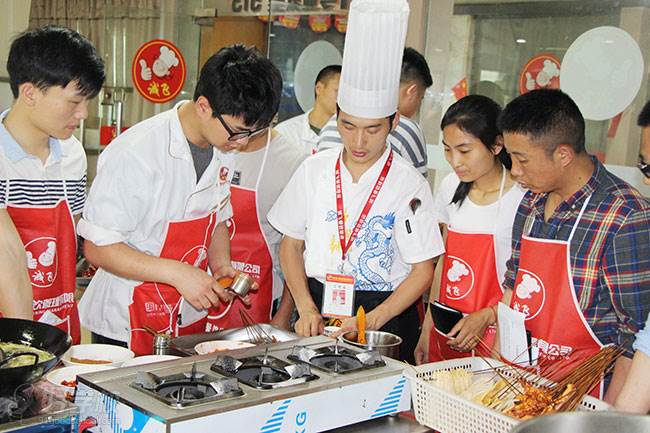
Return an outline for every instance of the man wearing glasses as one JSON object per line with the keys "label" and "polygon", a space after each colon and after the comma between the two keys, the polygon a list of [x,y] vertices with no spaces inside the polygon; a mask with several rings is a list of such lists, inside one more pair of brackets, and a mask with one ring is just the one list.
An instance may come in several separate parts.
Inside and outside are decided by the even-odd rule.
{"label": "man wearing glasses", "polygon": [[226,221],[232,217],[229,183],[233,158],[228,153],[246,145],[251,138],[266,131],[279,107],[281,88],[281,75],[275,66],[253,49],[237,45],[224,48],[210,58],[202,68],[192,101],[180,101],[174,108],[137,124],[113,141],[99,159],[97,176],[94,180],[78,231],[85,240],[84,248],[87,259],[99,268],[80,303],[81,323],[93,333],[93,342],[127,345],[138,354],[152,353],[152,331],[181,335],[205,331],[208,308],[231,301],[232,295],[217,282],[218,278],[235,275],[230,258],[229,237]]}

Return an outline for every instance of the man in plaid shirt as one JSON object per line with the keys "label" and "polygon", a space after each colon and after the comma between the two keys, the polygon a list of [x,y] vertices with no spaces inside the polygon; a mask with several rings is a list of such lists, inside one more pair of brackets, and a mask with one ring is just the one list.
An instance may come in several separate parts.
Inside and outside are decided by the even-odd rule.
{"label": "man in plaid shirt", "polygon": [[580,358],[593,354],[603,345],[613,343],[624,347],[627,353],[617,363],[606,400],[612,402],[618,392],[631,362],[633,336],[644,324],[650,310],[650,203],[634,188],[605,169],[602,164],[585,150],[584,120],[578,108],[569,96],[558,90],[536,90],[520,96],[506,106],[500,119],[505,145],[513,160],[512,174],[529,191],[520,204],[513,227],[512,256],[508,263],[503,287],[513,308],[526,314],[526,326],[540,350],[540,357],[552,361],[565,356]]}

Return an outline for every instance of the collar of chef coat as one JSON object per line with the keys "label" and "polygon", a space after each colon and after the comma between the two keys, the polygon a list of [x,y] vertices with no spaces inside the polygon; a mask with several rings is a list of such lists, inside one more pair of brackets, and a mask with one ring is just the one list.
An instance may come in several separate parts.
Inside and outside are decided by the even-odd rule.
{"label": "collar of chef coat", "polygon": [[[27,153],[17,141],[10,134],[1,121],[6,117],[10,110],[9,108],[0,114],[0,146],[3,150],[6,156],[11,162],[15,163],[25,158],[36,159],[38,157]],[[63,156],[66,156],[63,151],[62,147],[59,140],[49,136],[49,144],[50,154],[47,159],[46,164],[59,162]]]}
{"label": "collar of chef coat", "polygon": [[[387,145],[384,151],[380,158],[368,169],[363,173],[359,179],[357,184],[363,184],[372,182],[374,185],[390,153]],[[342,182],[349,183],[353,183],[352,176],[349,171],[342,159],[342,151],[339,156],[339,158],[341,161],[341,178]]]}

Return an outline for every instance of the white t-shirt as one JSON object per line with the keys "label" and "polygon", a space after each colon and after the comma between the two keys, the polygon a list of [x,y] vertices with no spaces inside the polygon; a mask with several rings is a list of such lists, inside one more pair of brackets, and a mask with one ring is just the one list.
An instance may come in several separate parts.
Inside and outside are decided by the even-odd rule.
{"label": "white t-shirt", "polygon": [[311,128],[308,117],[312,110],[307,111],[309,112],[288,119],[276,125],[275,129],[283,135],[288,138],[289,141],[302,149],[304,149],[311,154],[316,151],[319,137]]}
{"label": "white t-shirt", "polygon": [[496,233],[495,237],[496,263],[499,282],[503,281],[506,269],[506,262],[510,258],[512,249],[511,245],[513,224],[518,206],[526,191],[516,183],[502,195],[500,207],[498,201],[488,205],[477,205],[467,196],[460,206],[451,203],[454,193],[461,181],[453,171],[443,179],[436,194],[434,202],[435,209],[439,222],[445,224],[454,229],[461,232]]}
{"label": "white t-shirt", "polygon": [[[86,197],[86,179],[87,159],[81,143],[73,136],[65,140],[49,139],[50,154],[44,164],[38,157],[29,154],[20,146],[0,122],[0,208],[4,208],[8,205],[23,206],[53,206],[66,197],[72,214],[76,215],[82,212]],[[0,114],[0,120],[8,114],[9,109]]]}
{"label": "white t-shirt", "polygon": [[[232,217],[229,186],[220,168],[232,166],[232,157],[215,149],[213,158],[198,183],[189,145],[183,133],[177,111],[181,102],[171,109],[134,125],[114,140],[99,157],[97,175],[91,186],[86,207],[78,226],[78,234],[100,246],[123,242],[136,250],[159,257],[169,221],[202,217],[212,210],[217,210],[217,223]],[[122,341],[128,341],[129,329],[128,307],[132,298],[133,288],[142,282],[119,277],[99,268],[79,304],[81,323],[88,329],[103,336]]]}
{"label": "white t-shirt", "polygon": [[[392,291],[408,276],[412,264],[436,257],[445,251],[433,209],[433,200],[428,183],[413,166],[395,153],[392,166],[363,226],[347,254],[342,272],[355,277],[355,290]],[[326,273],[340,273],[341,251],[337,228],[335,188],[335,165],[341,153],[338,149],[329,149],[318,153],[306,159],[296,171],[269,214],[268,218],[272,225],[285,235],[305,241],[304,257],[307,276],[324,282]],[[370,194],[390,152],[386,151],[376,163],[354,184],[345,164],[341,163],[341,177],[346,223],[347,240]],[[414,197],[422,201],[414,216],[408,204]],[[405,220],[409,220],[410,234]]]}
{"label": "white t-shirt", "polygon": [[268,152],[266,147],[253,152],[239,152],[234,155],[231,176],[232,185],[250,189],[258,188],[257,195],[257,212],[260,219],[260,225],[267,242],[273,262],[274,274],[273,299],[280,297],[283,289],[283,282],[279,259],[279,246],[282,234],[272,227],[266,216],[298,166],[309,154],[304,150],[289,142],[287,138],[279,134],[268,144]]}

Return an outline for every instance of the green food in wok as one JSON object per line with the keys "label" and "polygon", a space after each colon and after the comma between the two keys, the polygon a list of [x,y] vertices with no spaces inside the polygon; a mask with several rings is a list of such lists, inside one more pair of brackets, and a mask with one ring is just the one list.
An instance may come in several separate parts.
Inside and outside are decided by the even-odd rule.
{"label": "green food in wok", "polygon": [[[38,355],[38,363],[48,361],[54,358],[54,355],[46,351],[35,348],[27,345],[12,343],[0,342],[0,362],[5,359],[19,353],[32,353]],[[0,368],[12,368],[25,366],[35,364],[35,357],[30,355],[21,355],[1,365]]]}

